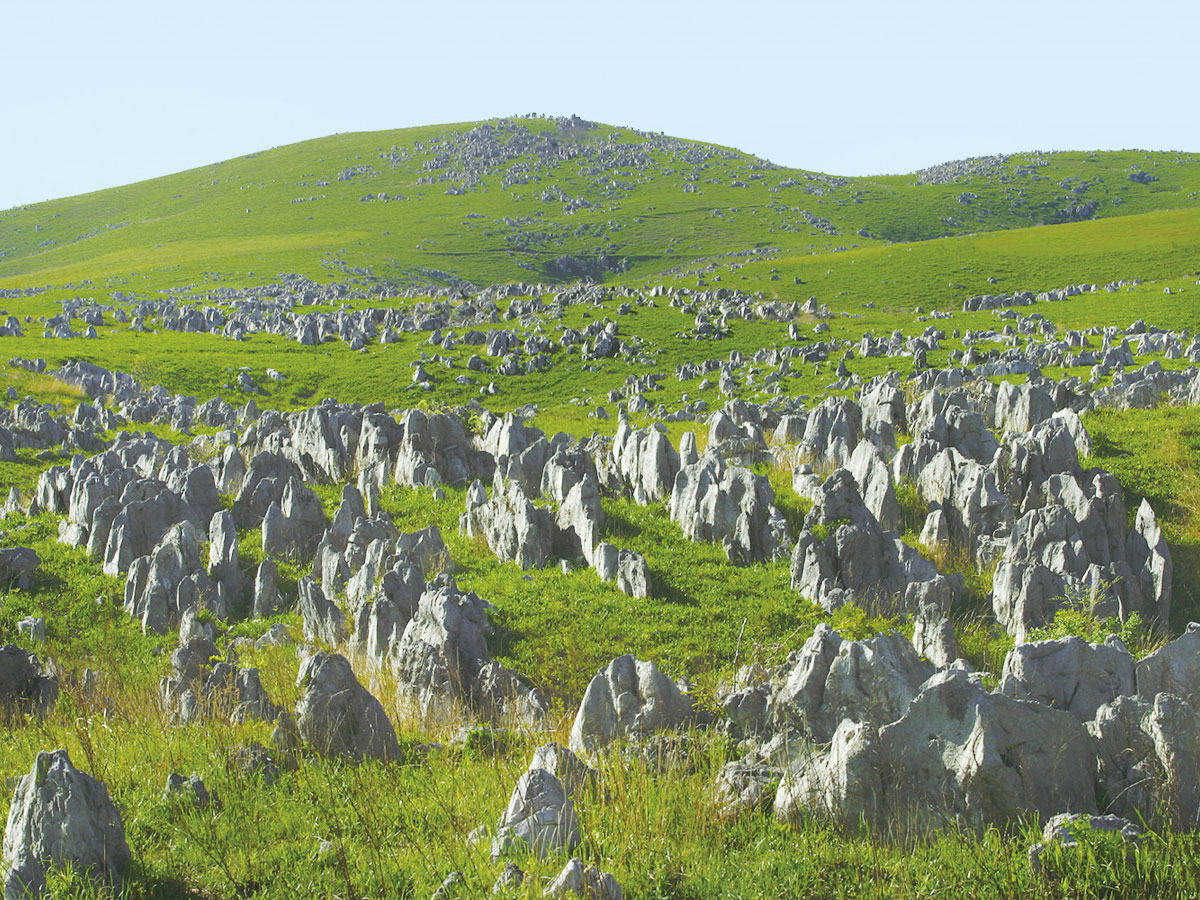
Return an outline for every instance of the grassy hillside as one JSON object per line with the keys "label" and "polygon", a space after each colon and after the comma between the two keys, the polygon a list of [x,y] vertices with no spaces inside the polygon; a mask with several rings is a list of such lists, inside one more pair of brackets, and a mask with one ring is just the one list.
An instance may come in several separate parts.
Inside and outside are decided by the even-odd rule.
{"label": "grassy hillside", "polygon": [[1103,219],[1200,206],[1200,156],[1144,152],[1028,154],[963,161],[904,176],[847,178],[781,167],[736,150],[576,120],[529,118],[334,136],[273,149],[154,180],[0,212],[0,287],[83,282],[151,288],[226,280],[263,280],[285,270],[327,279],[369,275],[410,284],[566,280],[626,271],[639,276],[692,268],[713,256],[775,252],[787,258],[860,247],[1095,218]]}
{"label": "grassy hillside", "polygon": [[[16,315],[25,334],[0,338],[2,356],[89,361],[179,394],[275,410],[302,410],[324,399],[443,410],[479,399],[495,414],[525,408],[545,433],[612,434],[618,424],[612,392],[649,373],[664,376],[633,421],[656,422],[687,405],[799,398],[810,404],[849,388],[835,367],[865,379],[890,371],[911,375],[912,355],[841,358],[865,334],[945,332],[928,364],[947,367],[969,331],[983,334],[1010,324],[992,312],[961,312],[967,296],[1141,279],[1142,283],[1025,308],[1064,329],[1147,323],[1200,333],[1200,156],[1172,153],[1033,153],[959,161],[907,175],[852,179],[780,167],[737,150],[570,119],[523,118],[321,138],[119,188],[0,212],[0,323]],[[605,495],[603,538],[646,557],[652,597],[633,599],[583,566],[522,570],[458,529],[467,490],[386,486],[379,501],[403,531],[437,525],[445,537],[459,584],[490,602],[490,652],[546,692],[553,710],[545,732],[414,716],[386,672],[355,656],[356,669],[398,727],[403,763],[350,765],[306,756],[271,780],[245,766],[245,745],[272,741],[264,722],[175,724],[158,696],[178,635],[149,635],[121,608],[125,582],[60,540],[59,516],[15,513],[0,521],[3,545],[30,545],[44,561],[29,589],[0,589],[0,644],[17,643],[58,665],[63,696],[46,720],[0,721],[0,777],[26,773],[37,750],[67,746],[75,763],[105,781],[122,813],[134,856],[127,897],[429,897],[452,870],[464,877],[453,897],[487,896],[501,866],[471,832],[495,823],[533,749],[552,736],[565,742],[579,699],[598,668],[628,652],[686,680],[705,711],[745,663],[779,664],[825,620],[849,639],[914,627],[910,617],[879,618],[850,603],[829,614],[793,589],[788,561],[732,566],[720,545],[686,540],[664,505]],[[924,839],[835,828],[817,820],[787,828],[762,809],[723,819],[713,789],[718,770],[741,753],[725,733],[705,728],[682,737],[686,765],[610,753],[577,799],[583,827],[579,856],[614,873],[630,898],[795,897],[867,896],[1197,896],[1200,840],[1195,833],[1150,833],[1136,853],[1104,844],[1050,859],[1042,877],[1031,872],[1026,853],[1041,833],[1033,821]],[[337,306],[295,306],[297,314],[388,305],[411,311],[428,300],[382,296],[380,289],[595,280],[626,287],[730,288],[788,302],[816,298],[832,315],[729,320],[715,337],[697,338],[696,310],[660,297],[608,297],[511,317],[513,298],[497,300],[497,323],[473,325],[550,339],[545,371],[507,376],[481,346],[407,330],[355,350],[339,338],[312,346],[261,331],[240,339],[117,322],[112,309],[169,296],[200,306],[233,306],[210,290],[277,284],[284,272],[356,286]],[[1171,633],[1200,614],[1200,406],[1086,413],[1093,451],[1083,465],[1113,471],[1133,512],[1143,496],[1154,505],[1175,563]],[[991,569],[948,554],[941,568],[966,575],[967,590],[950,612],[962,655],[993,683],[1012,640],[990,613]],[[294,708],[300,662],[294,647],[241,647],[241,664],[256,666],[273,701]],[[33,398],[71,416],[85,395],[51,375],[0,365],[0,395]],[[41,472],[71,455],[22,445],[0,468],[0,498],[15,486],[27,500]],[[44,337],[42,323],[80,296],[107,307],[95,339]],[[809,503],[794,492],[790,465],[758,463],[792,532],[800,532]],[[199,773],[221,802],[202,810],[162,797],[168,772]],[[560,336],[610,322],[629,351],[592,360]],[[222,649],[280,623],[302,633],[296,609],[264,620],[235,616],[219,626]],[[823,362],[766,363],[753,357],[764,348],[808,349],[821,340],[842,341]],[[898,485],[904,541],[917,544],[927,511],[911,482]],[[537,896],[565,859],[519,856],[528,877],[518,896]],[[1113,623],[1081,612],[1045,627],[1101,639]],[[724,391],[716,374],[676,376],[683,364],[742,359]],[[50,880],[54,896],[96,896],[86,879],[60,870]],[[260,530],[238,535],[242,569],[251,574],[263,555]],[[665,424],[674,443],[689,429],[706,446],[705,411]],[[280,583],[289,602],[308,564],[282,560]],[[312,483],[327,515],[337,509],[342,485]],[[46,617],[46,641],[37,643],[16,624],[27,615]],[[1137,653],[1165,640],[1165,629],[1129,632]],[[161,421],[135,425],[179,444],[193,439]],[[1136,361],[1180,370],[1193,364],[1146,351]],[[1091,376],[1091,367],[1046,368],[1047,377]],[[84,688],[86,668],[99,670],[98,689]],[[238,386],[244,371],[261,391]]]}

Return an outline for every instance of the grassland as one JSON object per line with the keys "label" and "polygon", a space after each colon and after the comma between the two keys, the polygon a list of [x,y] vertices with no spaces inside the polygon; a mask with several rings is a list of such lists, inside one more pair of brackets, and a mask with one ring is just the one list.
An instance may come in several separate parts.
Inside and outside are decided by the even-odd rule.
{"label": "grassland", "polygon": [[[947,336],[929,362],[942,366],[963,344],[958,332],[997,327],[995,314],[959,312],[969,295],[1143,278],[1139,286],[1035,307],[1058,327],[1125,326],[1139,317],[1157,326],[1200,333],[1200,156],[1147,152],[1022,154],[931,185],[911,175],[851,179],[779,167],[741,152],[615,128],[536,119],[344,135],[296,144],[121,188],[0,212],[0,289],[44,288],[36,294],[0,300],[5,313],[27,318],[24,337],[0,338],[4,356],[91,361],[177,393],[293,411],[327,397],[396,407],[455,407],[479,397],[478,384],[457,385],[466,352],[425,393],[412,385],[411,369],[433,351],[417,337],[355,353],[340,341],[311,347],[263,333],[245,340],[103,325],[96,340],[42,338],[40,322],[72,297],[151,299],[272,283],[284,272],[362,287],[348,308],[378,303],[378,288],[567,281],[559,261],[607,262],[606,283],[738,289],[789,302],[815,297],[831,310],[828,339],[942,328]],[[0,642],[16,642],[58,662],[65,694],[51,717],[2,729],[0,773],[24,773],[35,750],[62,746],[114,791],[136,853],[129,896],[428,896],[451,869],[466,873],[461,897],[485,894],[499,869],[467,835],[496,819],[540,735],[460,733],[461,722],[410,720],[381,676],[371,681],[399,728],[408,758],[403,766],[343,766],[310,758],[270,787],[238,767],[235,748],[269,736],[261,725],[169,726],[155,696],[175,639],[147,637],[119,608],[123,584],[57,541],[57,521],[16,516],[3,522],[4,542],[34,546],[45,562],[31,590],[0,594]],[[1152,835],[1133,855],[1098,846],[1032,877],[1025,857],[1033,826],[912,843],[891,836],[778,826],[767,813],[720,822],[711,788],[716,770],[734,751],[722,737],[694,734],[693,765],[663,774],[613,757],[603,763],[599,789],[580,799],[585,858],[615,873],[629,896],[663,898],[862,895],[983,896],[1197,896],[1198,845],[1191,835]],[[459,583],[495,604],[491,651],[550,694],[561,739],[589,677],[616,654],[632,652],[689,681],[704,706],[744,662],[778,663],[825,620],[853,639],[910,623],[869,617],[852,605],[829,616],[791,590],[787,563],[733,568],[716,546],[687,542],[660,506],[605,499],[609,538],[648,557],[655,599],[633,600],[587,571],[521,571],[457,531],[464,493],[388,489],[383,504],[405,530],[437,524],[447,538]],[[495,378],[500,393],[484,400],[495,413],[534,405],[533,423],[550,433],[611,433],[617,423],[594,412],[631,374],[668,373],[650,402],[677,409],[686,396],[717,409],[728,399],[715,387],[673,377],[679,364],[818,340],[806,318],[800,342],[779,322],[732,320],[724,338],[695,341],[690,318],[660,302],[621,316],[612,300],[597,307],[572,306],[551,327],[578,327],[608,317],[654,352],[654,365],[557,353],[548,373]],[[1200,613],[1200,410],[1165,408],[1146,412],[1089,414],[1090,460],[1119,476],[1131,511],[1146,496],[1158,511],[1176,562],[1173,632]],[[986,616],[987,574],[969,571],[971,591],[955,618],[964,654],[994,672],[1009,641]],[[298,661],[288,648],[246,652],[276,703],[294,704]],[[82,395],[53,378],[4,367],[0,387],[73,411]],[[159,796],[168,771],[199,772],[222,803],[210,811],[183,809]],[[833,366],[800,366],[779,382],[787,395],[818,400],[832,389]],[[22,449],[17,462],[0,463],[0,491],[29,489],[52,460]],[[531,143],[498,165],[472,155],[471,139]],[[793,528],[805,511],[784,470],[767,472]],[[847,359],[853,374],[908,373],[908,358]],[[293,612],[274,620],[233,622],[226,637],[255,637],[276,620],[300,631]],[[31,613],[47,617],[48,641],[34,647],[15,624]],[[563,861],[523,858],[529,893]],[[77,681],[85,666],[103,672],[100,696],[86,694]],[[89,895],[88,884],[59,872],[55,888],[61,895]],[[235,385],[244,369],[265,389],[251,396]],[[243,561],[257,560],[258,534],[242,536]],[[917,540],[919,508],[907,520],[905,539]],[[761,380],[738,395],[762,401]],[[703,423],[672,423],[672,439]],[[1103,627],[1077,618],[1073,631]],[[321,489],[330,512],[338,491]]]}

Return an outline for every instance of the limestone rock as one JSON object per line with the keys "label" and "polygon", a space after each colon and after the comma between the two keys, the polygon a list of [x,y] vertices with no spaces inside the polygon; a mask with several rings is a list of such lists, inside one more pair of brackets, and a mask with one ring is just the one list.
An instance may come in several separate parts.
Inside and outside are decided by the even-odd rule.
{"label": "limestone rock", "polygon": [[679,471],[671,495],[669,510],[671,518],[682,527],[685,536],[692,540],[723,544],[731,561],[741,564],[780,558],[786,554],[791,539],[781,513],[774,505],[774,493],[765,476],[756,475],[744,467],[727,467],[721,457],[707,452],[698,462]]}
{"label": "limestone rock", "polygon": [[520,848],[530,851],[541,857],[556,853],[573,850],[580,842],[578,823],[571,800],[561,781],[546,769],[530,768],[519,779],[507,806],[499,821],[491,852],[494,859]]}
{"label": "limestone rock", "polygon": [[1094,814],[1093,742],[1083,725],[1068,713],[986,692],[965,672],[952,668],[932,676],[897,721],[881,727],[844,720],[838,727],[829,750],[802,761],[787,773],[776,795],[775,808],[779,817],[792,821],[803,813],[829,815],[848,826],[863,821],[880,830],[899,825],[910,833],[954,825],[975,829],[1011,822],[1029,813],[1045,819],[1058,810]]}
{"label": "limestone rock", "polygon": [[692,705],[689,698],[651,662],[638,661],[630,654],[612,660],[608,667],[593,678],[586,691],[572,726],[570,745],[572,752],[588,757],[618,738],[635,735],[648,736],[658,731],[678,728],[686,724],[692,716]]}
{"label": "limestone rock", "polygon": [[1006,655],[999,690],[1007,696],[1033,701],[1068,711],[1084,722],[1091,721],[1100,707],[1118,697],[1134,694],[1134,661],[1118,638],[1111,636],[1102,644],[1091,644],[1077,637],[1018,644]]}
{"label": "limestone rock", "polygon": [[1200,828],[1200,724],[1195,707],[1187,701],[1169,693],[1159,693],[1151,699],[1120,697],[1100,708],[1088,727],[1097,741],[1099,785],[1108,803],[1108,811],[1159,826],[1192,830]]}
{"label": "limestone rock", "polygon": [[547,705],[540,692],[527,686],[513,673],[491,658],[485,636],[488,626],[485,602],[472,592],[460,592],[450,577],[442,576],[430,585],[420,599],[416,612],[405,627],[395,652],[394,665],[398,689],[425,714],[448,714],[458,704],[487,717],[499,719],[511,715],[522,721],[535,722],[545,716]]}
{"label": "limestone rock", "polygon": [[30,772],[19,779],[9,812],[3,846],[5,866],[16,866],[27,883],[36,879],[38,869],[69,864],[101,883],[119,889],[131,858],[121,817],[103,784],[73,766],[65,749],[39,753]]}
{"label": "limestone rock", "polygon": [[544,897],[565,897],[576,895],[593,900],[622,900],[623,896],[621,889],[613,876],[594,867],[585,865],[581,860],[573,857],[543,892]]}
{"label": "limestone rock", "polygon": [[0,646],[0,707],[3,711],[30,714],[40,717],[48,713],[56,703],[59,691],[58,679],[49,666],[44,666],[35,655],[14,645]]}
{"label": "limestone rock", "polygon": [[1043,870],[1043,857],[1054,848],[1065,850],[1078,849],[1081,832],[1103,835],[1116,834],[1131,848],[1140,845],[1141,829],[1127,819],[1112,815],[1094,816],[1067,813],[1054,816],[1046,824],[1043,830],[1042,841],[1030,848],[1029,857],[1031,872],[1039,875]]}
{"label": "limestone rock", "polygon": [[311,641],[320,641],[335,647],[345,638],[345,617],[341,610],[330,600],[326,597],[320,586],[308,575],[297,582],[299,597],[299,609],[303,622],[305,639]]}
{"label": "limestone rock", "polygon": [[296,721],[301,738],[322,756],[341,756],[357,761],[368,759],[391,761],[399,758],[400,750],[393,727],[382,706],[357,680],[348,660],[341,655],[317,652],[302,663],[296,684],[305,690],[296,707]]}

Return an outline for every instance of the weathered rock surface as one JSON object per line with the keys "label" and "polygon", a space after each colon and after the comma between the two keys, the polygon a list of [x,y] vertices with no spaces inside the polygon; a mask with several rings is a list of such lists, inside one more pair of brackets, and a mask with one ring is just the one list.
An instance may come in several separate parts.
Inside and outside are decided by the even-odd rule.
{"label": "weathered rock surface", "polygon": [[31,587],[34,574],[41,565],[41,560],[38,554],[33,549],[25,547],[9,547],[0,549],[0,583],[9,589],[16,588],[22,590],[27,590]]}
{"label": "weathered rock surface", "polygon": [[40,661],[37,656],[14,645],[0,646],[0,711],[19,714],[29,714],[41,717],[48,713],[55,705],[59,691],[58,679],[51,668]]}
{"label": "weathered rock surface", "polygon": [[619,885],[613,876],[594,867],[585,865],[580,859],[572,858],[563,869],[546,888],[543,892],[544,897],[565,897],[576,895],[593,900],[622,900],[623,894]]}
{"label": "weathered rock surface", "polygon": [[645,504],[665,499],[670,496],[680,467],[679,455],[664,432],[658,428],[634,429],[623,419],[619,424],[610,448],[597,453],[595,463],[601,486],[609,491],[628,493],[637,503]]}
{"label": "weathered rock surface", "polygon": [[1137,695],[1146,700],[1152,700],[1160,693],[1168,693],[1183,699],[1196,706],[1200,706],[1200,623],[1189,623],[1183,635],[1167,643],[1136,663],[1136,679]]}
{"label": "weathered rock surface", "polygon": [[675,479],[669,506],[670,515],[690,540],[715,542],[722,545],[731,561],[743,564],[780,558],[786,555],[791,540],[784,517],[774,505],[774,493],[765,476],[757,475],[743,467],[727,467],[720,455],[707,453],[695,463],[681,469]]}
{"label": "weathered rock surface", "polygon": [[515,562],[524,569],[545,567],[553,558],[557,528],[550,512],[533,504],[517,482],[498,485],[489,499],[481,482],[475,482],[467,493],[466,509],[461,522],[462,530],[471,537],[482,537],[500,560]]}
{"label": "weathered rock surface", "polygon": [[961,588],[957,582],[939,574],[935,566],[892,532],[885,532],[860,497],[852,474],[839,468],[822,484],[817,501],[809,513],[792,555],[792,587],[832,612],[849,601],[889,615],[904,611],[916,612],[922,603],[933,602],[945,611]]}
{"label": "weathered rock surface", "polygon": [[337,756],[359,761],[366,759],[392,761],[400,758],[400,748],[392,725],[379,701],[359,683],[348,660],[341,655],[317,652],[302,663],[296,684],[305,690],[296,707],[296,722],[300,735],[306,743],[322,756]]}
{"label": "weathered rock surface", "polygon": [[326,597],[320,585],[310,576],[306,576],[297,583],[299,598],[299,609],[302,619],[305,639],[311,641],[320,641],[335,647],[344,639],[346,633],[345,616],[335,603]]}
{"label": "weathered rock surface", "polygon": [[546,702],[539,691],[524,684],[517,675],[493,660],[486,643],[488,605],[473,592],[460,592],[451,577],[443,576],[429,585],[421,597],[416,612],[405,628],[396,650],[393,666],[399,690],[426,715],[447,715],[459,706],[491,720],[511,717],[524,722],[539,722],[547,710]]}
{"label": "weathered rock surface", "polygon": [[119,890],[131,857],[121,816],[103,784],[73,766],[65,749],[51,752],[39,752],[30,772],[20,778],[15,789],[6,827],[3,848],[4,865],[14,869],[5,885],[5,896],[20,896],[24,886],[39,884],[47,867],[69,865],[100,882]]}
{"label": "weathered rock surface", "polygon": [[615,659],[590,682],[572,726],[570,745],[571,751],[586,757],[598,752],[614,740],[628,736],[643,736],[684,726],[692,716],[691,700],[681,692],[678,685],[659,671],[652,662],[639,661],[629,654]]}
{"label": "weathered rock surface", "polygon": [[1010,697],[1037,702],[1070,712],[1083,722],[1091,721],[1099,708],[1121,696],[1133,695],[1135,691],[1134,660],[1116,636],[1111,636],[1102,644],[1092,644],[1076,637],[1019,644],[1006,656],[999,691]]}
{"label": "weathered rock surface", "polygon": [[1095,737],[1098,750],[1098,780],[1107,811],[1158,826],[1194,830],[1200,826],[1200,719],[1194,706],[1186,700],[1168,693],[1159,693],[1150,699],[1122,696],[1100,708],[1088,728]]}
{"label": "weathered rock surface", "polygon": [[1096,805],[1093,777],[1094,743],[1082,724],[1068,713],[986,692],[963,671],[952,669],[933,675],[898,720],[880,728],[864,722],[842,721],[828,750],[800,762],[784,777],[775,800],[776,815],[792,821],[803,814],[826,815],[852,826],[863,820],[876,829],[899,828],[918,833],[929,827],[966,827],[975,829],[1012,821],[1029,813],[1045,819],[1060,810],[1094,814]]}
{"label": "weathered rock surface", "polygon": [[520,777],[507,806],[499,821],[491,850],[494,859],[521,849],[541,857],[574,849],[580,842],[579,826],[570,796],[559,778],[544,768],[531,768]]}
{"label": "weathered rock surface", "polygon": [[1035,874],[1041,874],[1044,867],[1043,858],[1055,849],[1062,851],[1077,850],[1080,846],[1081,832],[1102,836],[1116,835],[1131,849],[1141,844],[1141,829],[1129,820],[1114,815],[1094,816],[1068,813],[1054,816],[1046,824],[1043,830],[1042,841],[1030,848],[1029,857],[1031,871]]}

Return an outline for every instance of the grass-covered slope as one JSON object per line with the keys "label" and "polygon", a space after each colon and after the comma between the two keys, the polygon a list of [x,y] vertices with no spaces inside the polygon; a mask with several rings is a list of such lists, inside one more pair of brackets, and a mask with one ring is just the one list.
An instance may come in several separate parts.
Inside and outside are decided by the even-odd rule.
{"label": "grass-covered slope", "polygon": [[[113,190],[0,212],[0,289],[48,288],[0,294],[0,322],[16,315],[24,335],[0,337],[3,357],[90,361],[174,393],[275,410],[301,410],[329,397],[396,410],[456,408],[478,398],[495,414],[524,408],[546,433],[613,434],[619,392],[631,377],[664,376],[632,420],[643,425],[701,400],[707,409],[665,425],[674,444],[689,429],[706,445],[705,414],[730,402],[801,398],[808,406],[847,388],[836,366],[864,380],[891,370],[909,377],[913,356],[846,354],[865,334],[945,332],[927,363],[947,367],[976,335],[1012,324],[994,312],[961,312],[965,296],[1144,278],[1144,283],[1024,308],[1063,329],[1148,324],[1199,332],[1200,160],[1174,153],[1043,153],[967,160],[900,177],[843,178],[783,168],[730,149],[572,120],[531,118],[323,138]],[[474,728],[413,716],[387,673],[355,657],[360,679],[380,698],[399,731],[403,763],[347,765],[307,755],[272,782],[244,766],[247,743],[271,744],[271,727],[261,722],[174,724],[158,693],[179,636],[146,634],[122,608],[124,581],[60,541],[59,516],[15,513],[0,522],[0,544],[32,546],[44,562],[29,587],[0,590],[0,643],[14,642],[56,662],[63,695],[46,719],[0,721],[0,776],[24,774],[37,751],[60,746],[111,790],[135,855],[126,897],[430,896],[450,871],[463,873],[456,897],[488,896],[501,865],[471,832],[495,824],[534,748],[552,736],[562,742],[591,676],[617,654],[632,653],[687,681],[705,712],[746,663],[778,664],[825,620],[849,639],[893,629],[911,635],[911,616],[877,617],[850,603],[829,614],[794,590],[787,561],[734,567],[718,544],[687,540],[664,506],[605,495],[603,538],[646,557],[653,597],[631,598],[584,567],[522,570],[458,528],[466,491],[385,486],[380,505],[405,532],[436,524],[447,541],[458,584],[491,602],[489,651],[545,692],[552,707],[548,733]],[[1149,833],[1136,853],[1101,841],[1032,873],[1026,853],[1041,833],[1033,820],[978,833],[949,830],[927,840],[810,822],[787,828],[762,809],[723,819],[714,790],[718,771],[741,753],[721,731],[692,732],[687,764],[669,768],[616,751],[599,761],[600,777],[575,798],[584,829],[577,855],[616,874],[628,897],[1023,896],[1197,896],[1200,840],[1195,833]],[[513,297],[497,299],[497,320],[470,326],[559,336],[609,321],[634,350],[595,360],[558,346],[543,372],[501,375],[498,357],[468,368],[477,344],[440,345],[422,330],[353,350],[341,338],[306,347],[289,336],[254,331],[243,340],[171,330],[156,316],[141,330],[112,313],[156,300],[233,307],[215,288],[277,284],[281,272],[358,285],[337,300],[347,312],[378,304],[412,310],[428,299],[380,295],[385,282],[416,286],[598,279],[634,286],[728,287],[790,302],[815,297],[831,314],[729,319],[716,337],[697,339],[696,318],[720,304],[611,294],[532,315],[509,315]],[[1200,407],[1163,405],[1157,409],[1086,413],[1093,451],[1083,464],[1115,473],[1131,513],[1144,496],[1155,508],[1175,564],[1171,635],[1200,613]],[[1012,641],[990,612],[991,571],[948,552],[936,560],[946,572],[966,575],[966,592],[950,611],[961,654],[993,684]],[[300,661],[294,648],[246,646],[276,623],[303,632],[296,610],[264,620],[235,615],[219,627],[222,651],[238,644],[240,665],[258,667],[271,700],[294,709]],[[0,392],[8,405],[28,396],[71,418],[86,395],[51,375],[0,364]],[[1097,641],[1118,627],[1137,656],[1169,637],[1072,609],[1046,626],[1045,637],[1076,633]],[[0,467],[0,499],[13,487],[27,500],[44,469],[70,460],[70,449],[22,447]],[[43,336],[43,322],[79,296],[108,308],[94,338]],[[758,462],[794,535],[809,504],[794,491],[789,464]],[[199,773],[221,802],[201,810],[162,796],[168,772]],[[913,484],[898,484],[903,540],[918,545],[927,509]],[[566,858],[524,855],[522,896],[538,896]],[[779,366],[754,357],[765,348],[803,349],[838,341],[825,361]],[[731,390],[681,365],[740,358]],[[93,897],[97,890],[76,872],[54,871],[51,895]],[[257,527],[238,535],[243,572],[255,572],[264,543]],[[290,599],[308,563],[280,560],[280,586]],[[184,445],[194,438],[161,421],[126,423]],[[340,484],[312,484],[328,516],[338,507]],[[1181,370],[1192,362],[1146,351],[1136,361]],[[45,642],[17,627],[25,616],[45,616]],[[1093,375],[1082,366],[1044,368],[1047,378]],[[296,305],[295,313],[338,313],[337,307]],[[238,385],[240,371],[262,387],[255,393]],[[201,447],[215,429],[196,425]]]}
{"label": "grass-covered slope", "polygon": [[711,256],[777,251],[787,257],[896,242],[1200,206],[1200,159],[1186,154],[1145,152],[1024,154],[949,163],[909,175],[851,179],[786,168],[728,148],[569,119],[527,118],[332,136],[275,149],[132,185],[0,212],[0,288],[122,278],[134,287],[180,285],[226,278],[264,279],[286,270],[322,278],[364,274],[411,283],[558,281],[625,271],[641,276],[691,268]]}

